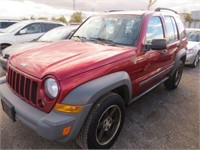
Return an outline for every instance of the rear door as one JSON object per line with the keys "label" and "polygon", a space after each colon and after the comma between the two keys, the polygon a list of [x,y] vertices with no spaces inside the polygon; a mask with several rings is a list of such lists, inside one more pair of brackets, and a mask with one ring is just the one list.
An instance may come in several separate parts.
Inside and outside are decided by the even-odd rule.
{"label": "rear door", "polygon": [[178,31],[176,23],[174,17],[170,16],[164,16],[165,25],[166,29],[167,46],[166,57],[164,63],[163,61],[163,66],[166,68],[172,66],[174,63],[175,57],[177,52],[180,48],[181,44],[180,46],[180,41],[178,35]]}

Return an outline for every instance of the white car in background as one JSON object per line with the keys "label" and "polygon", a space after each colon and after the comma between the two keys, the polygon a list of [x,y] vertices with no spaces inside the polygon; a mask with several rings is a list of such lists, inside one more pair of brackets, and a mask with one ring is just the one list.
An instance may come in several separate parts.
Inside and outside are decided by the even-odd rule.
{"label": "white car in background", "polygon": [[18,22],[19,20],[5,19],[0,19],[0,31]]}
{"label": "white car in background", "polygon": [[46,21],[32,20],[28,21],[22,21],[12,25],[9,27],[1,31],[0,32],[0,50],[2,50],[11,45],[20,43],[32,41],[32,40],[36,39],[42,35],[46,32],[52,29],[60,26],[64,26],[64,23]]}
{"label": "white car in background", "polygon": [[188,42],[187,49],[187,54],[186,63],[184,64],[189,65],[190,65],[194,67],[196,67],[198,65],[200,57],[200,29],[196,29],[188,28],[186,30]]}
{"label": "white car in background", "polygon": [[69,39],[70,37],[75,31],[78,27],[77,25],[67,25],[69,26],[64,26],[55,28],[42,35],[42,36],[35,40],[34,41],[17,44],[16,44],[12,46],[7,47],[6,49],[2,50],[2,54],[0,54],[0,66],[4,69],[2,70],[6,71],[7,62],[10,56],[15,54],[23,52],[37,47],[37,48],[45,46],[57,41]]}

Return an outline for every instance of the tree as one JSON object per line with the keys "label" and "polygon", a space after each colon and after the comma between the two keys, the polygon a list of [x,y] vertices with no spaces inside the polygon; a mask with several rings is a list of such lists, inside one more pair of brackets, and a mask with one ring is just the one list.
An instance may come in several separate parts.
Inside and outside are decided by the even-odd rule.
{"label": "tree", "polygon": [[23,20],[28,20],[30,19],[25,17],[23,18],[21,19]]}
{"label": "tree", "polygon": [[65,17],[64,16],[60,16],[60,18],[56,19],[54,18],[56,17],[52,17],[52,20],[57,20],[66,24],[67,24],[67,21]]}
{"label": "tree", "polygon": [[32,20],[36,20],[37,19],[33,16],[32,15],[30,19]]}
{"label": "tree", "polygon": [[74,12],[71,17],[70,22],[73,23],[81,23],[83,18],[82,16],[82,12]]}
{"label": "tree", "polygon": [[148,10],[150,10],[151,6],[155,4],[157,0],[149,0],[148,6]]}
{"label": "tree", "polygon": [[186,22],[192,23],[191,22],[193,21],[192,16],[190,13],[187,13],[184,18]]}
{"label": "tree", "polygon": [[36,19],[40,20],[48,20],[48,18],[46,17],[40,17]]}
{"label": "tree", "polygon": [[51,19],[51,20],[55,21],[59,20],[57,19],[53,16]]}

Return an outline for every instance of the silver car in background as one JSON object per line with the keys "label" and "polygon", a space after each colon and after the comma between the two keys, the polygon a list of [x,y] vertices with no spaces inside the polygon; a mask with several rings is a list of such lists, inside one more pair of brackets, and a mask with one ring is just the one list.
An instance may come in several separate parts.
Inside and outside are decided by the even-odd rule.
{"label": "silver car in background", "polygon": [[184,64],[188,65],[192,65],[190,66],[195,67],[198,65],[200,57],[200,29],[193,29],[189,28],[187,29],[186,29],[188,41],[187,50],[187,54],[186,63]]}

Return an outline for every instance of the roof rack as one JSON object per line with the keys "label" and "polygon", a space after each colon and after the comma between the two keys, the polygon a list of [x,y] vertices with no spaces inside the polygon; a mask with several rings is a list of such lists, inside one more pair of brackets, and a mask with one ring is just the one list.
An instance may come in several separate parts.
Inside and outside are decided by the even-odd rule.
{"label": "roof rack", "polygon": [[178,14],[178,12],[174,10],[167,8],[156,8],[155,11],[160,12],[162,10],[166,10],[171,11],[177,14]]}
{"label": "roof rack", "polygon": [[116,12],[125,11],[123,10],[111,10],[109,11],[107,12]]}

